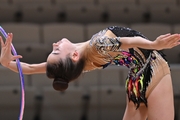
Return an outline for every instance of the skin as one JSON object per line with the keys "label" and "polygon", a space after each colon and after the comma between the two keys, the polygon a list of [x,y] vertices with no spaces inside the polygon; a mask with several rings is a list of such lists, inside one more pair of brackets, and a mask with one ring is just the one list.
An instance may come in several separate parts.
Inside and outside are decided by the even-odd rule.
{"label": "skin", "polygon": [[[154,41],[149,41],[140,37],[121,37],[122,46],[120,47],[125,50],[126,50],[129,48],[138,47],[148,49],[154,49],[158,50],[165,49],[169,49],[174,47],[180,44],[179,39],[180,39],[180,35],[178,34],[164,34],[166,35],[161,35]],[[16,63],[12,60],[14,60],[18,58],[22,58],[22,56],[21,55],[13,56],[11,53],[11,45],[13,37],[13,34],[9,32],[7,40],[6,39],[5,43],[3,42],[2,37],[0,37],[1,45],[1,56],[0,61],[3,66],[6,67],[15,72],[18,72],[16,67]],[[78,43],[74,44],[67,40],[63,40],[65,41],[61,43],[64,44],[65,44],[67,41],[69,46],[70,45],[72,49],[69,50],[69,48],[67,51],[63,50],[63,53],[67,55],[70,54],[71,59],[75,62],[78,61],[78,60],[82,54],[86,54],[83,52],[88,48],[89,44],[89,41],[81,43]],[[22,69],[24,74],[34,74],[45,73],[46,71],[46,62],[37,64],[30,64],[21,62]],[[48,57],[47,62],[51,62],[51,60],[55,59],[54,62],[61,58],[60,54],[55,57],[51,59],[52,56],[52,52]],[[60,49],[62,48],[60,44],[61,42],[57,41],[59,42],[53,44],[53,51],[56,49],[54,48],[58,46],[59,50]],[[114,37],[115,35],[110,31],[109,31],[105,34],[109,37]],[[89,66],[89,67],[84,70],[87,70],[93,69],[93,67],[95,66]],[[98,54],[96,53],[95,53],[93,54]]]}
{"label": "skin", "polygon": [[[142,103],[140,109],[135,110],[134,105],[132,102],[127,102],[126,109],[124,116],[124,120],[133,120],[131,119],[146,120],[147,116],[148,118],[148,120],[162,120],[160,119],[167,120],[174,120],[174,105],[173,94],[172,83],[169,66],[167,65],[166,61],[162,59],[159,63],[157,69],[154,69],[154,73],[152,76],[152,80],[146,92],[147,99],[148,103],[148,108],[143,104]],[[150,93],[149,90],[152,90]],[[153,90],[152,88],[153,86]]]}
{"label": "skin", "polygon": [[[167,81],[165,82],[161,82],[157,85],[148,98],[148,108],[142,105],[140,107],[138,110],[135,110],[135,105],[131,102],[127,102],[127,105],[124,116],[123,120],[129,120],[133,119],[140,120],[145,120],[148,115],[148,120],[161,120],[163,114],[163,120],[169,120],[173,119],[174,115],[173,99],[173,95],[171,79],[170,75],[167,75],[163,77],[161,81]],[[55,43],[53,43],[53,49],[49,56],[48,57],[46,62],[37,64],[30,64],[21,62],[22,69],[24,74],[33,74],[46,73],[46,63],[48,62],[52,63],[56,62],[60,59],[64,59],[68,54],[74,62],[77,62],[82,55],[87,57],[88,53],[89,52],[85,52],[89,47],[89,41],[81,43],[71,43],[68,39],[64,38],[63,39]],[[174,47],[180,44],[179,39],[180,41],[180,35],[178,34],[167,34],[163,35],[160,35],[156,40],[152,41],[150,41],[140,37],[121,37],[120,42],[121,40],[122,46],[121,44],[121,49],[127,50],[129,48],[136,48],[136,47],[148,49],[157,49],[155,50],[169,49]],[[13,61],[18,58],[22,58],[22,56],[21,55],[13,56],[11,53],[11,45],[13,37],[13,33],[8,33],[8,37],[4,43],[1,37],[0,36],[1,46],[1,54],[0,61],[3,66],[6,67],[15,72],[19,72],[17,70],[16,63]],[[95,61],[100,61],[100,64],[104,64],[101,57],[99,57],[97,51],[93,51],[93,56],[97,56],[94,60],[90,60],[86,62],[92,62],[93,64],[94,65],[90,64],[85,67],[84,70],[90,70],[95,68],[99,65],[95,65]],[[106,36],[111,37],[115,37],[115,36],[111,31],[107,31]],[[109,53],[113,56],[116,55],[112,52]],[[160,110],[160,114],[158,113],[157,115],[157,111],[159,112]],[[164,90],[166,94],[163,94]]]}

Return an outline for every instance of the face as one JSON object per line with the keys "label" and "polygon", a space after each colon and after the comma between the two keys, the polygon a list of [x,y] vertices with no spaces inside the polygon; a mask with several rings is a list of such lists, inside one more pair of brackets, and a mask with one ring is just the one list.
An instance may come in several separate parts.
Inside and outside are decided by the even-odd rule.
{"label": "face", "polygon": [[52,52],[50,53],[47,59],[47,62],[54,63],[59,61],[59,59],[67,58],[66,57],[69,53],[70,55],[73,50],[74,50],[74,46],[73,45],[68,39],[64,38],[62,39],[61,40],[57,42],[52,44],[53,48]]}

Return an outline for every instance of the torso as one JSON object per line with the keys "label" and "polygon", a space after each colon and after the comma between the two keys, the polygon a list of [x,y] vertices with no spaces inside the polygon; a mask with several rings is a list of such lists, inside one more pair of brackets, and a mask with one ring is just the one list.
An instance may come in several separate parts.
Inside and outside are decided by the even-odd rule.
{"label": "torso", "polygon": [[[105,64],[109,63],[110,59],[109,61],[109,57],[110,55],[111,59],[113,59],[118,56],[118,55],[123,56],[122,52],[120,50],[119,52],[109,51],[108,52],[109,55],[103,55],[98,53],[96,49],[93,45],[92,43],[95,39],[106,36],[110,38],[114,38],[117,37],[111,30],[105,29],[101,31],[93,36],[89,42],[90,42],[89,44],[90,46],[88,47],[89,51],[90,52],[88,58],[90,58],[86,61],[89,61],[85,64],[87,64],[84,70],[85,71],[90,71],[96,69],[102,69]],[[138,51],[138,52],[141,56],[144,61],[145,61],[145,56],[143,54],[138,48],[134,48],[134,50]],[[123,49],[123,51],[128,52],[129,52],[129,49]]]}
{"label": "torso", "polygon": [[[105,56],[103,56],[98,53],[95,47],[94,48],[91,44],[92,39],[90,40],[89,41],[89,47],[87,47],[87,48],[89,52],[88,58],[85,69],[83,70],[87,72],[88,71],[90,71],[96,69],[102,69],[102,65],[106,64],[108,62],[103,60],[107,57]],[[99,34],[101,36],[107,36],[111,38],[113,38],[117,36],[111,32],[113,31],[108,30],[104,30],[102,34],[101,32],[96,34]],[[113,56],[116,56],[117,54],[118,53],[111,52],[109,53]]]}
{"label": "torso", "polygon": [[[129,37],[140,36],[144,38],[147,38],[140,33],[131,29],[122,27],[113,26],[108,28],[101,31],[93,36],[90,41],[89,44],[88,50],[89,54],[86,65],[84,71],[88,71],[90,70],[106,68],[108,65],[113,64],[120,66],[125,66],[129,68],[129,72],[128,76],[126,80],[126,88],[127,94],[130,100],[131,100],[135,103],[138,108],[140,104],[141,103],[145,103],[143,104],[147,105],[146,94],[146,90],[148,86],[151,81],[151,79],[153,68],[151,67],[151,63],[157,58],[154,54],[153,50],[148,50],[137,48],[126,49],[121,49],[120,37]],[[109,40],[109,38],[118,38],[114,40]],[[161,55],[157,53],[159,57]]]}

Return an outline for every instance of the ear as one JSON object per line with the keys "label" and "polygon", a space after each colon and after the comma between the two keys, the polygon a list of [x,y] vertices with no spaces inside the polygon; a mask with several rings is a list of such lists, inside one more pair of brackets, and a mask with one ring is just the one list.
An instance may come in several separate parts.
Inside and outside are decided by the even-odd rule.
{"label": "ear", "polygon": [[80,59],[78,58],[80,57],[78,52],[76,51],[74,51],[71,57],[71,59],[75,62],[76,62]]}

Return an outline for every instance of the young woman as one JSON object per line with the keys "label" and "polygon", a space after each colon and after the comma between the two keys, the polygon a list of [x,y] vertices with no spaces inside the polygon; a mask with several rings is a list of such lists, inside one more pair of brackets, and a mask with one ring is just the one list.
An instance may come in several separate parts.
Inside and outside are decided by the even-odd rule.
{"label": "young woman", "polygon": [[[71,43],[68,39],[64,38],[56,43],[53,43],[53,50],[49,55],[46,62],[38,64],[29,64],[21,62],[22,69],[24,74],[31,74],[46,73],[47,77],[54,79],[53,84],[54,89],[62,91],[68,88],[68,83],[74,80],[84,72],[88,72],[95,69],[101,69],[106,67],[111,64],[125,66],[129,68],[129,73],[126,80],[127,102],[128,100],[126,109],[123,120],[146,120],[148,117],[148,120],[157,120],[161,119],[166,120],[174,120],[174,110],[173,95],[170,71],[167,63],[163,57],[163,54],[162,54],[156,50],[169,49],[176,46],[180,44],[180,34],[167,34],[159,36],[155,41],[146,40],[148,39],[140,33],[134,30],[128,28],[113,26],[107,28],[92,36],[92,37],[89,41],[81,43]],[[2,65],[16,72],[17,72],[16,62],[12,61],[23,56],[13,56],[11,53],[11,44],[13,36],[12,33],[10,33],[5,43],[3,41],[1,37],[1,56],[0,60]]]}

